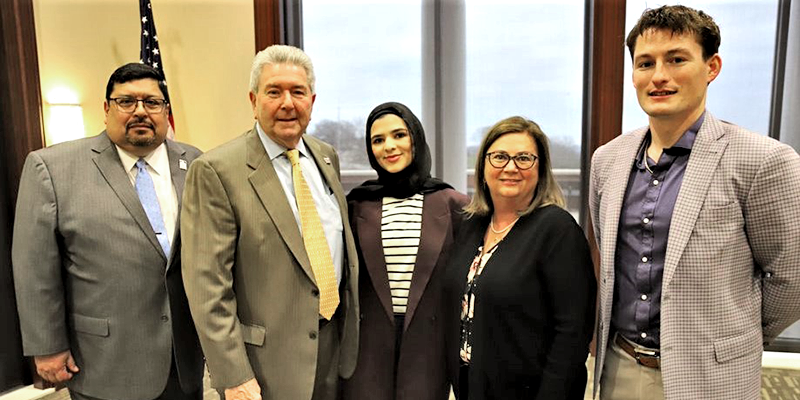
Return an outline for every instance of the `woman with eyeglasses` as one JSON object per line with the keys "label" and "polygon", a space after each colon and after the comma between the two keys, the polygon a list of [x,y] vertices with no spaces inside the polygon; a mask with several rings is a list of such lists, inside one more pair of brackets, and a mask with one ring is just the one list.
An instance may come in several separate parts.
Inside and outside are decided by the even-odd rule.
{"label": "woman with eyeglasses", "polygon": [[344,384],[344,399],[397,400],[447,400],[451,384],[447,378],[444,323],[446,314],[457,315],[457,308],[443,309],[442,286],[444,268],[463,214],[462,210],[469,200],[467,196],[456,191],[449,185],[430,176],[431,158],[421,123],[407,107],[399,103],[389,102],[377,106],[369,115],[366,125],[366,145],[369,161],[379,178],[364,183],[348,194],[350,222],[356,240],[360,263],[359,292],[361,315],[359,354],[355,374]]}
{"label": "woman with eyeglasses", "polygon": [[448,345],[450,356],[449,370],[458,399],[535,399],[550,400],[583,398],[587,377],[585,365],[593,329],[596,285],[588,244],[580,227],[565,209],[565,203],[551,168],[547,138],[536,123],[521,117],[512,117],[497,122],[489,131],[481,144],[475,170],[475,194],[466,209],[467,218],[463,223],[447,268],[446,297],[460,306],[461,315],[449,320],[450,334]]}

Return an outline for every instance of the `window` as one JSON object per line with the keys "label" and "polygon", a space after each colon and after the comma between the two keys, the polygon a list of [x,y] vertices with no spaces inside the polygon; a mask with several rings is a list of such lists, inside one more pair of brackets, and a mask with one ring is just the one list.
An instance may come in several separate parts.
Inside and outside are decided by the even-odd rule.
{"label": "window", "polygon": [[376,2],[362,1],[332,2],[321,0],[303,0],[304,49],[312,59],[315,67],[317,96],[308,132],[333,145],[339,153],[343,172],[343,183],[346,191],[375,175],[368,162],[364,136],[367,116],[374,107],[384,102],[395,101],[405,104],[421,119],[421,1]]}
{"label": "window", "polygon": [[[477,147],[488,128],[500,119],[514,115],[521,115],[537,122],[550,139],[554,169],[567,197],[570,210],[577,217],[580,207],[580,161],[583,73],[584,1],[511,1],[465,0],[462,4],[445,1],[328,2],[317,0],[304,0],[303,5],[304,48],[315,62],[318,95],[309,132],[334,145],[342,155],[343,177],[346,190],[374,175],[367,161],[363,140],[365,119],[374,106],[389,100],[402,102],[411,108],[423,122],[434,157],[434,174],[460,188],[465,176],[470,175],[466,182],[470,187]],[[467,47],[465,63],[440,58],[459,45]],[[450,93],[466,93],[463,109],[450,112],[460,104]],[[443,52],[429,59],[422,56],[433,47]],[[449,27],[465,25],[464,35]],[[441,81],[432,83],[424,77],[438,76]],[[450,108],[439,115],[432,109]],[[465,75],[464,81],[452,77]],[[439,57],[440,63],[429,62]]]}
{"label": "window", "polygon": [[467,168],[474,168],[477,149],[484,135],[495,122],[513,115],[520,115],[536,122],[550,140],[552,165],[568,203],[568,208],[577,217],[580,207],[580,166],[582,123],[583,58],[584,16],[585,2],[573,0],[560,2],[542,1],[514,1],[492,2],[485,0],[466,0],[466,40],[467,56],[466,79],[466,130],[468,151]]}

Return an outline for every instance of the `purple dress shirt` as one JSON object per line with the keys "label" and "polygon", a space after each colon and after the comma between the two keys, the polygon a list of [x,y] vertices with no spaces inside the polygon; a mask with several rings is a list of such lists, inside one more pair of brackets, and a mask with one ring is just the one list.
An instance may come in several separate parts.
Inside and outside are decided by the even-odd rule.
{"label": "purple dress shirt", "polygon": [[615,255],[615,276],[614,299],[612,311],[612,327],[626,338],[643,346],[656,349],[660,348],[660,313],[663,269],[672,214],[680,189],[693,144],[704,119],[705,111],[672,147],[665,149],[657,163],[645,155],[651,140],[651,134],[648,130],[637,155],[629,178],[621,211]]}

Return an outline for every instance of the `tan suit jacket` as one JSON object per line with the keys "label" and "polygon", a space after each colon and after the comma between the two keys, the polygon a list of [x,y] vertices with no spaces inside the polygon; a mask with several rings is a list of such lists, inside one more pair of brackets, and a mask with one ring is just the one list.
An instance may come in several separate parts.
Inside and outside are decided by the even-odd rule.
{"label": "tan suit jacket", "polygon": [[[319,318],[318,291],[298,226],[274,168],[255,130],[251,131],[207,153],[194,162],[187,176],[181,219],[184,265],[183,275],[190,304],[211,376],[212,386],[219,389],[234,387],[256,377],[261,387],[264,399],[312,399],[317,361]],[[347,206],[339,178],[338,156],[332,147],[305,134],[303,139],[325,181],[332,190],[341,210],[346,257],[340,294],[341,304],[335,320],[340,330],[340,376],[346,378],[353,373],[357,356],[358,330],[357,256],[352,234],[347,222]]]}
{"label": "tan suit jacket", "polygon": [[[175,232],[170,255],[164,253],[114,145],[105,132],[94,137],[67,142],[32,152],[27,158],[21,179],[16,215],[12,254],[14,277],[24,351],[27,356],[45,355],[70,350],[81,370],[66,384],[72,391],[100,399],[149,400],[158,397],[165,388],[173,357],[184,392],[195,392],[202,388],[203,361],[197,337],[190,316],[181,276],[179,230]],[[187,165],[201,153],[195,147],[167,140],[166,145],[173,185],[180,200]]]}
{"label": "tan suit jacket", "polygon": [[[800,165],[800,157],[789,146],[717,119],[707,112],[692,150],[672,216],[663,275],[661,306],[661,369],[666,399],[755,399],[760,397],[762,344],[773,339],[800,317]],[[601,256],[597,356],[594,381],[597,391],[609,339],[615,275],[615,253],[621,207],[636,153],[647,131],[645,127],[619,137],[597,150],[592,161],[590,192],[591,217]]]}

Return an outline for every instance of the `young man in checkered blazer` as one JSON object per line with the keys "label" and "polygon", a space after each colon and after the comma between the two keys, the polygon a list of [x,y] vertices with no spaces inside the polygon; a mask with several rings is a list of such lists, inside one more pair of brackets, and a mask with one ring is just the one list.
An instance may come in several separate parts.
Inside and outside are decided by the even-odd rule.
{"label": "young man in checkered blazer", "polygon": [[618,137],[597,150],[592,161],[590,203],[593,226],[601,257],[599,311],[594,386],[601,399],[759,399],[762,347],[800,317],[800,157],[791,147],[718,119],[706,110],[707,87],[721,72],[719,28],[708,14],[683,6],[666,6],[646,11],[626,39],[633,63],[633,82],[640,105],[649,117],[649,125]]}

